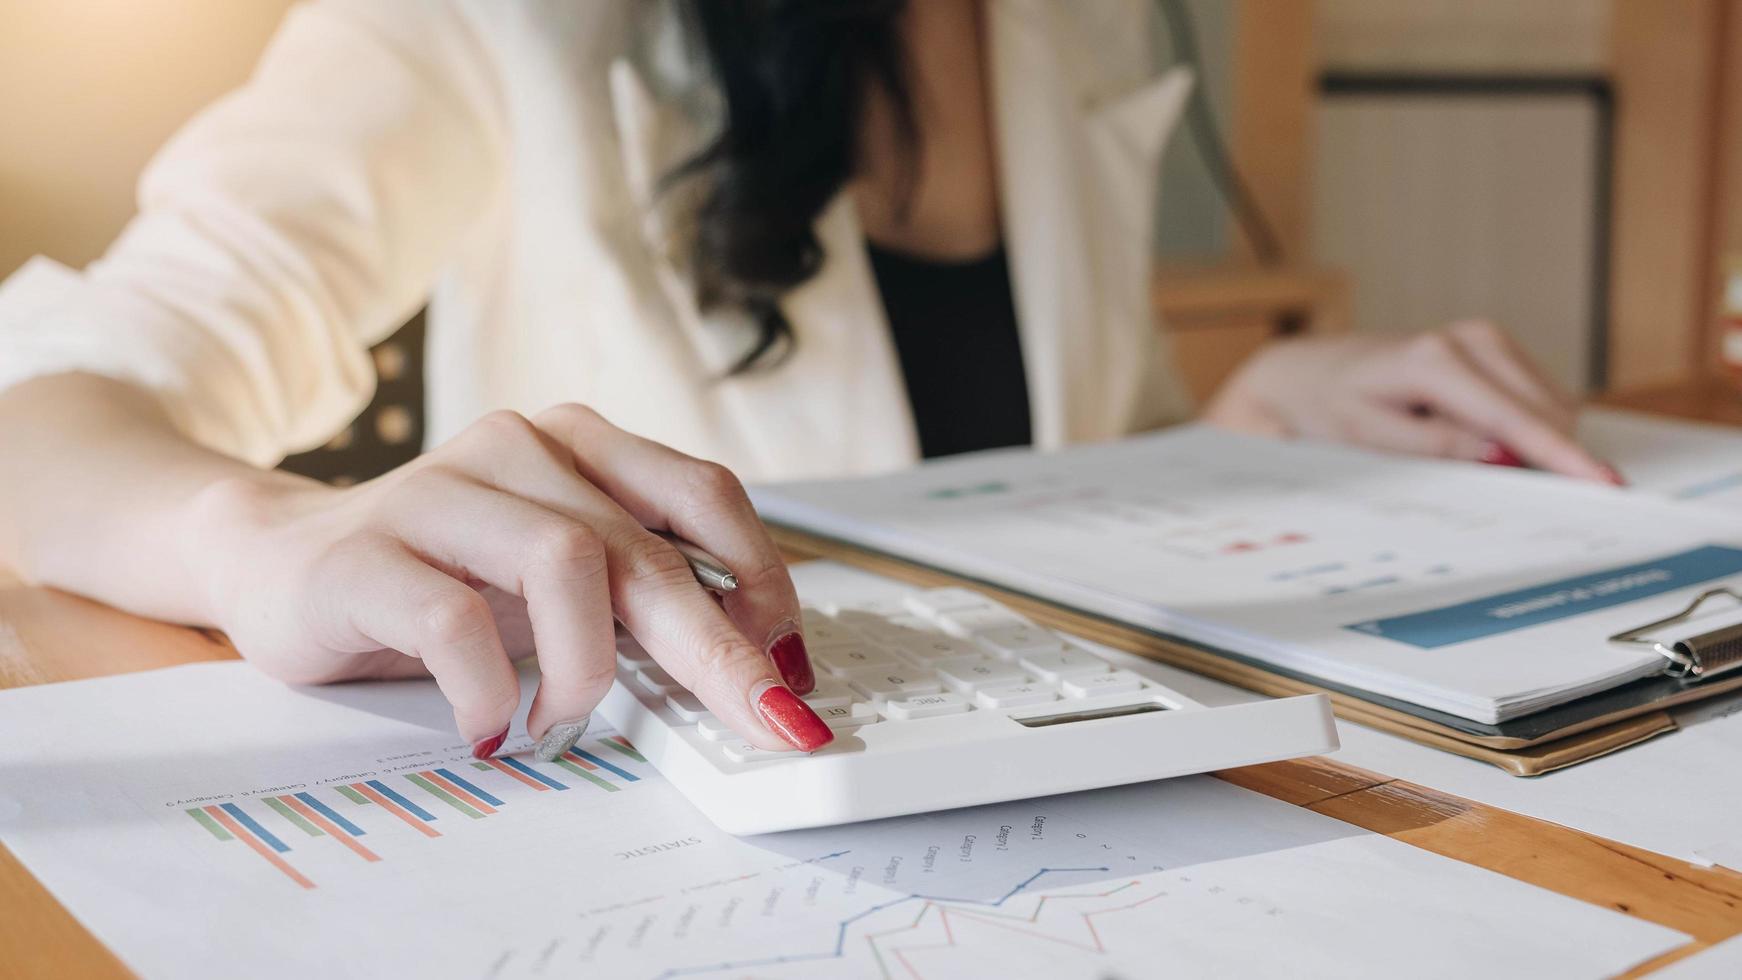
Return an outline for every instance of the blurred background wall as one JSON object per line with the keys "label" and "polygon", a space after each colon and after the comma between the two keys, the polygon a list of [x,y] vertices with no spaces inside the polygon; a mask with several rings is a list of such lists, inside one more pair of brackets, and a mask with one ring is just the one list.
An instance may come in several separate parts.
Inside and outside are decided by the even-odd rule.
{"label": "blurred background wall", "polygon": [[78,266],[97,256],[133,210],[133,181],[155,148],[200,106],[244,79],[290,0],[0,0],[0,277],[39,252]]}

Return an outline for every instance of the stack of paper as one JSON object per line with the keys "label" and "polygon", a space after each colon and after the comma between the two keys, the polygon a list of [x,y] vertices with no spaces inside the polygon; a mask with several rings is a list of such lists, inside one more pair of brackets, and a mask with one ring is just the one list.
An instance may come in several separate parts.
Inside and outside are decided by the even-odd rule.
{"label": "stack of paper", "polygon": [[1709,510],[1535,472],[1373,454],[1345,447],[1242,438],[1199,426],[1048,454],[1006,450],[953,458],[887,477],[779,485],[753,492],[763,516],[1233,653],[1287,671],[1487,723],[1518,717],[1663,670],[1664,660],[1648,648],[1607,642],[1608,636],[1672,614],[1704,586],[1742,582],[1742,537]]}

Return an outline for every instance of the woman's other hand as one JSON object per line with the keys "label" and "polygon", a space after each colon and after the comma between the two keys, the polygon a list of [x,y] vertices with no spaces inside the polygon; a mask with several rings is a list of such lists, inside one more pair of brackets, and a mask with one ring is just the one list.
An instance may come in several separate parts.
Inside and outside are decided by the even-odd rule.
{"label": "woman's other hand", "polygon": [[[800,607],[784,564],[737,479],[727,470],[624,432],[583,406],[564,405],[530,419],[506,411],[486,417],[453,440],[390,474],[353,488],[337,489],[275,474],[233,477],[209,486],[192,503],[196,535],[190,560],[204,569],[207,617],[227,632],[243,656],[271,675],[296,684],[431,674],[453,708],[458,729],[481,758],[499,748],[521,697],[512,655],[532,648],[542,673],[526,726],[547,753],[581,727],[614,680],[616,619],[665,670],[724,722],[759,748],[813,750],[831,739],[830,729],[797,697],[815,685],[799,631]],[[719,556],[738,575],[739,589],[719,602],[697,583],[681,554],[646,528],[671,530]]]}
{"label": "woman's other hand", "polygon": [[1616,484],[1623,482],[1615,470],[1583,449],[1572,436],[1578,403],[1548,380],[1502,329],[1487,321],[1467,321],[1411,337],[1353,336],[1291,340],[1274,344],[1248,360],[1218,392],[1203,415],[1207,421],[1236,431],[1341,441],[1388,451],[1535,467],[1575,477]]}

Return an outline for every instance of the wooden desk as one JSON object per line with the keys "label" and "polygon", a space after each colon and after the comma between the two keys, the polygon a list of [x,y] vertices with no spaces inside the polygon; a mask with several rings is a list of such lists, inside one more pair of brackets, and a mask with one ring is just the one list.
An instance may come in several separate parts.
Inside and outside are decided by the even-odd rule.
{"label": "wooden desk", "polygon": [[[1708,869],[1321,758],[1243,768],[1218,774],[1224,780],[1458,860],[1690,934],[1696,941],[1635,971],[1635,976],[1742,932],[1742,875]],[[0,580],[0,686],[11,687],[101,676],[236,656],[220,635],[142,620],[76,597]],[[0,847],[0,977],[127,977],[130,973],[50,896],[15,858]],[[1742,410],[1713,391],[1709,416],[1742,424]],[[1649,392],[1605,400],[1618,405],[1674,405]]]}
{"label": "wooden desk", "polygon": [[1692,381],[1626,390],[1601,396],[1598,401],[1607,406],[1694,420],[1742,427],[1742,386],[1717,377],[1704,377]]}

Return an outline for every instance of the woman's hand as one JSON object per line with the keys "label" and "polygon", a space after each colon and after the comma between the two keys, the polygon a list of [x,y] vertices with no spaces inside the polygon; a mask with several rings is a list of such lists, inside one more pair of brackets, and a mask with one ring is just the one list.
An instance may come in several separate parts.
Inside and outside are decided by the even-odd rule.
{"label": "woman's hand", "polygon": [[1343,441],[1390,451],[1541,468],[1576,477],[1617,484],[1623,481],[1613,468],[1587,453],[1572,437],[1577,402],[1547,379],[1501,329],[1486,321],[1467,321],[1409,338],[1358,336],[1289,340],[1268,347],[1243,365],[1216,395],[1203,416],[1210,422],[1236,431]]}
{"label": "woman's hand", "polygon": [[[459,730],[481,758],[499,748],[519,702],[519,682],[510,655],[535,650],[542,676],[526,725],[544,757],[555,757],[570,746],[615,678],[614,618],[715,715],[759,748],[814,750],[833,735],[793,692],[808,693],[815,684],[799,630],[799,604],[783,561],[755,514],[743,487],[729,471],[624,432],[583,406],[565,405],[530,420],[510,412],[493,414],[434,451],[382,478],[345,490],[271,474],[227,479],[204,490],[192,504],[197,535],[186,560],[204,568],[206,617],[227,632],[243,656],[271,675],[296,684],[431,674],[453,708]],[[671,530],[719,556],[738,575],[739,589],[718,602],[697,583],[681,554],[646,528]]]}

